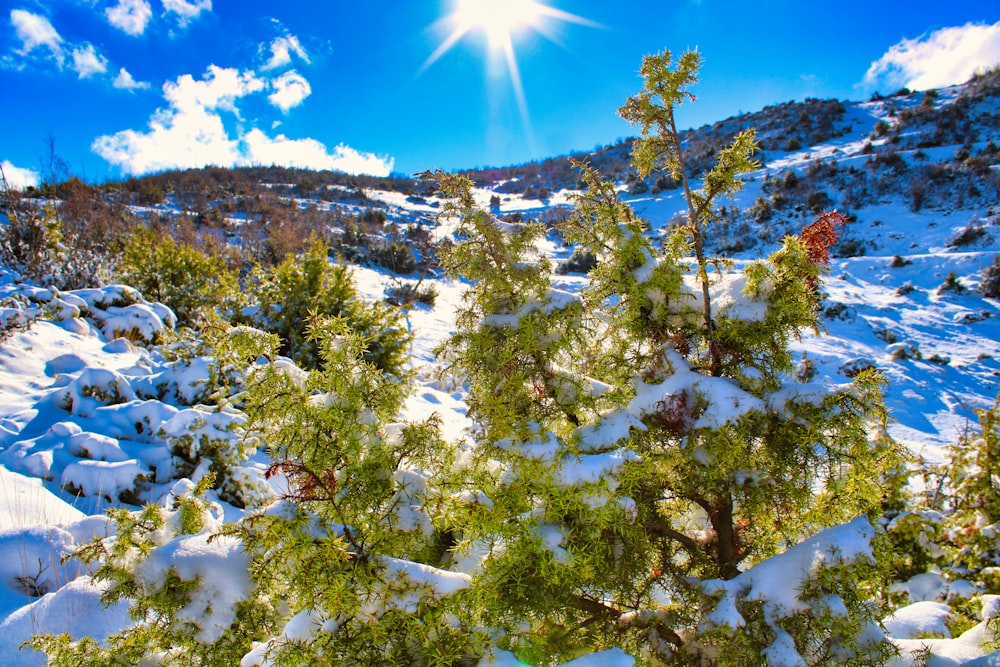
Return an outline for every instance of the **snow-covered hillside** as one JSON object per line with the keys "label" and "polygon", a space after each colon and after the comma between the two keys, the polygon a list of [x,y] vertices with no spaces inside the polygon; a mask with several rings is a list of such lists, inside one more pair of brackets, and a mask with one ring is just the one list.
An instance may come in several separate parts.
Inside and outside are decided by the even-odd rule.
{"label": "snow-covered hillside", "polygon": [[[974,140],[930,146],[923,139],[938,126],[922,124],[912,110],[940,119],[973,88],[957,87],[927,98],[916,95],[849,105],[819,145],[764,152],[764,166],[749,177],[712,245],[731,249],[735,267],[775,249],[783,237],[811,221],[810,195],[851,215],[825,281],[823,332],[805,332],[794,345],[811,366],[808,373],[829,383],[842,383],[868,365],[879,369],[888,381],[886,403],[893,420],[889,432],[925,464],[945,462],[948,447],[976,423],[973,410],[994,404],[1000,376],[1000,300],[983,285],[1000,252],[1000,126],[980,100],[970,102],[963,118],[974,124]],[[202,392],[217,371],[209,357],[178,358],[156,344],[157,333],[173,326],[174,314],[125,286],[60,292],[31,285],[5,270],[0,295],[0,504],[0,662],[5,665],[42,665],[42,655],[18,646],[40,632],[104,637],[131,622],[122,605],[102,608],[85,566],[72,557],[73,549],[113,529],[103,513],[107,508],[166,502],[188,490],[181,478],[197,482],[208,470],[186,467],[178,451],[215,439],[239,439],[244,417],[239,411],[208,408]],[[439,414],[446,440],[467,438],[469,422],[463,384],[436,376],[434,349],[455,330],[455,313],[466,286],[432,271],[421,280],[437,289],[435,305],[414,304],[406,314],[418,387],[406,404],[406,418],[420,419]],[[885,622],[886,631],[907,651],[929,645],[940,665],[960,665],[988,653],[981,644],[987,621],[1000,615],[996,596],[982,598],[982,621],[953,640],[945,603],[970,592],[952,581],[951,598],[942,577],[928,573],[927,578],[899,585],[911,603]],[[436,218],[442,200],[367,187],[363,204],[296,197],[295,207],[331,214],[379,208],[391,224],[422,223],[439,239],[452,238],[454,229]],[[247,441],[227,492],[208,493],[219,522],[239,519],[243,503],[263,502],[283,492],[280,476],[265,480],[268,457]],[[578,192],[561,188],[542,201],[504,192],[500,183],[476,188],[477,203],[500,217],[554,220],[570,211]],[[771,588],[781,588],[779,571],[797,559],[809,560],[833,542],[846,551],[868,548],[850,523],[756,572]],[[650,224],[654,235],[665,231],[685,206],[678,189],[622,195]],[[370,300],[383,300],[389,290],[418,276],[399,276],[369,265],[353,269],[359,291]],[[540,245],[540,252],[562,263],[574,253],[553,229]],[[630,657],[614,652],[574,661],[573,665],[629,665]],[[572,273],[559,277],[556,288],[579,293],[587,277]],[[962,172],[955,166],[977,157],[993,161],[977,171]],[[175,215],[181,208],[169,201],[142,210]],[[241,584],[236,575],[218,594],[223,597]],[[501,653],[495,664],[515,664],[513,657]],[[905,655],[892,664],[915,664]],[[902,167],[880,167],[879,158]]]}

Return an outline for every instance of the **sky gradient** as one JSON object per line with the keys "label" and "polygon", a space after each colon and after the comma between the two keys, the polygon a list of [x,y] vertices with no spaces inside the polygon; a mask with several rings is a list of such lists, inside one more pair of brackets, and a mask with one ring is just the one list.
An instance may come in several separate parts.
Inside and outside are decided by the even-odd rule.
{"label": "sky gradient", "polygon": [[[667,48],[677,52],[696,47],[705,58],[697,101],[678,114],[681,127],[693,127],[771,104],[811,97],[857,100],[904,86],[921,89],[962,82],[976,69],[1000,63],[1000,2],[989,0],[806,3],[799,0],[719,1],[547,0],[530,7],[528,23],[496,12],[498,6],[531,5],[527,0],[462,0],[388,0],[384,2],[211,0],[2,0],[0,15],[1,163],[9,180],[18,185],[51,178],[54,152],[74,175],[93,181],[205,164],[278,164],[371,173],[413,173],[432,168],[454,169],[514,164],[609,143],[634,133],[615,111],[642,84],[636,75],[643,55]],[[475,12],[484,12],[487,26],[477,22]]]}

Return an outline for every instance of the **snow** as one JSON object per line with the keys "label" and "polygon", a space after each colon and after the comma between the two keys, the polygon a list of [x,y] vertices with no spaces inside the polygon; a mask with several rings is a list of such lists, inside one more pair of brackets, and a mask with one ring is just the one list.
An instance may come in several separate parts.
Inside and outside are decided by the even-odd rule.
{"label": "snow", "polygon": [[715,625],[727,625],[734,628],[742,626],[745,622],[736,610],[735,600],[742,599],[762,602],[765,618],[774,620],[809,610],[810,604],[799,596],[803,583],[821,568],[873,559],[871,544],[875,531],[865,517],[859,517],[851,522],[825,530],[780,554],[758,564],[730,580],[710,580],[701,584],[707,595],[719,595],[720,602],[710,617]]}
{"label": "snow", "polygon": [[581,451],[590,451],[596,448],[607,447],[609,443],[614,443],[626,438],[632,429],[645,430],[644,424],[633,413],[623,410],[612,410],[602,415],[596,423],[582,426],[575,431]]}
{"label": "snow", "polygon": [[553,289],[546,295],[546,299],[542,302],[532,299],[525,302],[515,313],[505,314],[492,314],[483,318],[481,325],[496,328],[517,328],[523,318],[535,312],[541,312],[547,315],[560,310],[565,310],[576,304],[580,303],[580,296],[563,290]]}
{"label": "snow", "polygon": [[173,570],[182,580],[198,582],[188,602],[176,615],[177,621],[193,623],[199,629],[195,638],[201,643],[210,644],[222,637],[236,619],[236,604],[251,594],[254,588],[247,572],[251,561],[236,538],[212,536],[214,531],[205,531],[198,534],[173,540],[155,550],[139,567],[136,573],[138,580],[153,589],[166,578],[168,571]]}
{"label": "snow", "polygon": [[71,462],[64,468],[60,478],[60,485],[67,489],[74,488],[80,495],[89,496],[99,495],[114,501],[123,491],[135,489],[137,482],[144,478],[149,472],[134,459],[113,462],[85,460]]}
{"label": "snow", "polygon": [[0,582],[7,590],[23,595],[36,592],[43,594],[57,589],[78,575],[79,563],[71,562],[63,563],[62,558],[70,554],[75,541],[72,535],[64,529],[53,526],[31,526],[27,528],[0,530]]}
{"label": "snow", "polygon": [[908,600],[912,602],[918,602],[949,599],[954,598],[968,598],[981,592],[976,586],[965,580],[945,578],[941,573],[933,572],[928,572],[915,575],[905,582],[896,582],[891,585],[890,593],[905,593]]}
{"label": "snow", "polygon": [[807,663],[798,652],[793,639],[787,631],[779,627],[774,629],[775,637],[773,643],[761,652],[770,667],[808,667]]}
{"label": "snow", "polygon": [[602,480],[606,480],[610,491],[618,487],[617,474],[628,461],[637,461],[640,457],[632,451],[625,449],[619,449],[614,451],[600,454],[586,454],[575,457],[569,457],[563,460],[562,465],[557,474],[557,483],[563,486],[572,486],[596,483]]}
{"label": "snow", "polygon": [[758,294],[751,298],[746,294],[747,282],[747,275],[741,272],[735,272],[724,275],[710,286],[710,298],[719,315],[731,318],[741,319],[750,322],[761,322],[767,317],[767,304],[766,299],[770,291],[765,285],[761,287]]}
{"label": "snow", "polygon": [[[443,570],[428,565],[405,560],[387,557],[383,559],[387,574],[387,581],[398,579],[424,590],[434,597],[438,598],[446,596],[468,587],[471,582],[471,578],[468,574]],[[417,599],[413,599],[412,604],[416,603]]]}
{"label": "snow", "polygon": [[705,376],[693,370],[684,358],[673,349],[668,349],[663,353],[665,364],[670,374],[660,383],[649,383],[641,379],[636,380],[636,395],[627,409],[637,417],[655,413],[673,397],[685,395],[702,399],[707,406],[693,423],[694,428],[717,429],[722,426],[733,422],[752,410],[761,411],[765,406],[763,401],[741,388],[730,378]]}
{"label": "snow", "polygon": [[[899,639],[893,640],[899,650],[900,655],[887,663],[887,667],[915,667],[920,664],[929,667],[970,667],[974,665],[984,665],[997,664],[1000,655],[984,656],[984,649],[995,635],[983,621],[954,639]],[[927,655],[926,663],[920,662],[920,655]]]}
{"label": "snow", "polygon": [[87,516],[83,512],[53,494],[44,487],[41,478],[14,473],[0,464],[0,530],[36,525],[52,525],[69,523]]}
{"label": "snow", "polygon": [[100,641],[130,624],[127,605],[121,603],[106,608],[99,599],[104,587],[92,581],[89,576],[82,576],[67,583],[55,591],[16,609],[0,622],[0,652],[6,667],[32,667],[46,663],[43,655],[29,648],[19,649],[20,644],[29,640],[33,634],[50,633],[54,634],[69,633],[75,638],[90,636]]}
{"label": "snow", "polygon": [[883,627],[889,635],[898,639],[908,639],[920,637],[937,636],[948,638],[951,634],[947,626],[947,622],[951,616],[951,607],[941,603],[925,600],[897,609],[889,616],[882,620]]}

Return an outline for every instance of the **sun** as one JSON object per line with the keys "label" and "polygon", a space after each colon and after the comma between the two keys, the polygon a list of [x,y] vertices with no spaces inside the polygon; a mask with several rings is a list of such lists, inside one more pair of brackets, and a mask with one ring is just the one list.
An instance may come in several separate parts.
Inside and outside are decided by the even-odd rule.
{"label": "sun", "polygon": [[495,63],[499,57],[504,62],[523,121],[530,134],[530,121],[526,99],[514,47],[515,35],[528,29],[537,32],[558,43],[554,27],[560,23],[573,23],[590,27],[601,28],[599,24],[582,17],[560,10],[536,0],[452,0],[452,11],[435,25],[445,25],[445,37],[420,68],[421,73],[431,66],[468,34],[476,32],[484,33],[487,38],[488,50],[486,58]]}
{"label": "sun", "polygon": [[467,34],[478,31],[486,34],[491,52],[513,52],[513,35],[527,27],[554,40],[552,27],[560,22],[577,24],[592,27],[602,27],[598,24],[582,17],[555,8],[537,0],[452,0],[452,11],[437,23],[447,25],[448,34],[423,64],[421,72],[439,59]]}
{"label": "sun", "polygon": [[453,16],[456,27],[463,34],[474,29],[482,30],[488,37],[491,48],[503,48],[506,43],[510,42],[512,33],[521,27],[538,27],[547,7],[531,0],[459,0]]}

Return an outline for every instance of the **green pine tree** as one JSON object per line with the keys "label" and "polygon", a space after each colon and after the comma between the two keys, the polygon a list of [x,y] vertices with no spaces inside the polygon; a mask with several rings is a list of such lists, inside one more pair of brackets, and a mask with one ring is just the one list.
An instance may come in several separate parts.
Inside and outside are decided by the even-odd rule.
{"label": "green pine tree", "polygon": [[249,516],[233,530],[251,556],[251,575],[256,584],[284,607],[285,630],[260,647],[251,665],[267,659],[281,665],[452,665],[467,655],[481,652],[481,631],[465,623],[467,576],[443,570],[451,542],[443,508],[462,487],[456,481],[455,448],[441,441],[435,417],[420,423],[404,423],[397,418],[410,387],[408,378],[387,373],[366,359],[367,340],[342,318],[316,318],[310,326],[309,341],[315,345],[321,364],[307,373],[280,363],[264,366],[251,381],[245,399],[250,428],[260,432],[274,461],[270,472],[285,477],[291,490],[282,501]]}
{"label": "green pine tree", "polygon": [[365,358],[389,372],[400,372],[404,363],[409,337],[400,310],[384,303],[366,301],[357,293],[351,269],[344,264],[331,262],[329,245],[322,239],[313,235],[307,249],[300,257],[290,256],[272,270],[259,270],[253,277],[249,288],[253,295],[255,308],[249,318],[251,324],[279,336],[281,340],[280,353],[288,356],[304,368],[316,368],[321,362],[320,344],[308,334],[310,319],[316,316],[341,318],[347,321],[353,330],[362,334],[365,340]]}
{"label": "green pine tree", "polygon": [[[618,199],[615,187],[581,164],[588,189],[563,233],[598,258],[582,301],[551,288],[549,267],[534,250],[537,227],[501,224],[473,205],[468,181],[438,173],[443,192],[456,198],[448,212],[461,217],[460,241],[444,260],[449,272],[471,281],[455,336],[442,354],[470,383],[470,407],[480,426],[477,456],[494,481],[482,486],[491,502],[478,504],[464,521],[460,545],[482,556],[475,582],[486,626],[504,628],[502,643],[536,665],[615,645],[654,664],[756,664],[767,651],[791,650],[808,664],[879,664],[888,649],[874,637],[866,586],[876,583],[869,551],[831,559],[829,567],[801,582],[802,609],[763,613],[739,578],[747,569],[821,530],[881,510],[889,476],[901,459],[886,435],[880,377],[867,372],[845,387],[806,386],[796,382],[789,343],[805,327],[817,327],[820,273],[838,217],[826,216],[767,258],[734,272],[727,262],[707,256],[705,241],[723,198],[741,189],[740,175],[753,169],[753,131],[739,134],[706,175],[689,174],[673,111],[691,98],[700,58],[688,52],[675,63],[667,51],[643,61],[644,89],[621,108],[623,117],[640,125],[642,136],[635,144],[634,163],[641,176],[662,170],[681,183],[687,202],[687,221],[659,246],[649,238],[646,224]],[[833,613],[816,601],[833,596],[845,613]],[[723,618],[715,612],[730,601],[739,614]]]}

